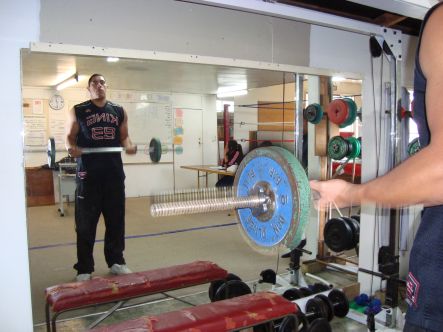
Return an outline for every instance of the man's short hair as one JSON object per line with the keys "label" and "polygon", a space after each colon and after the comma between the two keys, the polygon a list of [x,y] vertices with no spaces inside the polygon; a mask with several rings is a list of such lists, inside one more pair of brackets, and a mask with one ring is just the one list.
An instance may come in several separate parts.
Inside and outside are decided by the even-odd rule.
{"label": "man's short hair", "polygon": [[91,75],[88,81],[88,86],[90,86],[90,84],[93,78],[99,76],[105,77],[103,75],[98,73],[93,73],[95,74]]}

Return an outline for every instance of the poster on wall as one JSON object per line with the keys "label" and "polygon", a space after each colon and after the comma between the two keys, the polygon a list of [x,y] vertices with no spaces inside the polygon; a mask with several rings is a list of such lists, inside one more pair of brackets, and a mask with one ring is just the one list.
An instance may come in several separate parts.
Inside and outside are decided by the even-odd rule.
{"label": "poster on wall", "polygon": [[23,102],[24,130],[24,143],[25,149],[33,150],[33,149],[45,147],[47,146],[48,134],[48,124],[47,109],[43,100],[37,100],[25,99]]}

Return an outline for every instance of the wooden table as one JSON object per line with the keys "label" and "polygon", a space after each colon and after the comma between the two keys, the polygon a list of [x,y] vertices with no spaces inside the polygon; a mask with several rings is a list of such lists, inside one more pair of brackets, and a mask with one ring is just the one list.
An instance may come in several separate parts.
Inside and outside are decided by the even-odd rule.
{"label": "wooden table", "polygon": [[[200,179],[201,177],[205,177],[206,185],[207,188],[208,186],[208,174],[217,174],[225,176],[235,176],[235,172],[230,172],[220,166],[214,165],[193,165],[189,166],[181,166],[181,168],[186,169],[197,171],[198,183],[198,188],[200,188]],[[203,175],[199,174],[201,173],[205,173]]]}

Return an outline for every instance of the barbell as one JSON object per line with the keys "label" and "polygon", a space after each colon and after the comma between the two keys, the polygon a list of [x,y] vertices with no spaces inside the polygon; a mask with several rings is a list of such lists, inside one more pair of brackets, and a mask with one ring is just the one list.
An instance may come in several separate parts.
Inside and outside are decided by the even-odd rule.
{"label": "barbell", "polygon": [[210,188],[155,196],[155,202],[151,206],[151,216],[156,217],[230,210],[234,209],[242,235],[253,248],[264,253],[275,252],[281,245],[292,250],[297,246],[303,237],[304,229],[309,217],[310,209],[310,189],[308,179],[302,166],[292,153],[281,147],[272,146],[264,148],[258,148],[248,153],[240,164],[236,172],[233,188],[218,189]]}
{"label": "barbell", "polygon": [[[147,150],[149,153],[150,160],[155,163],[159,162],[161,158],[161,155],[166,153],[170,150],[168,145],[161,143],[160,139],[156,138],[152,138],[149,144],[149,148]],[[116,153],[125,151],[125,147],[98,147],[96,148],[80,148],[82,154],[108,153]],[[56,160],[56,154],[55,141],[52,136],[48,141],[47,153],[48,159],[48,164],[49,168],[54,168]],[[143,151],[147,151],[144,148]]]}

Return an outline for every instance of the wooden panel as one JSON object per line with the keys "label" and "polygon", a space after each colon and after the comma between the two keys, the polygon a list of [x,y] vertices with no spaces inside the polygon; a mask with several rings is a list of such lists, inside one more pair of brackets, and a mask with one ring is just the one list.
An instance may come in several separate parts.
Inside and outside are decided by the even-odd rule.
{"label": "wooden panel", "polygon": [[[291,102],[279,103],[273,102],[259,101],[258,104],[258,131],[294,131],[295,102]],[[268,124],[262,124],[260,123],[270,123]]]}
{"label": "wooden panel", "polygon": [[26,186],[27,202],[27,206],[32,206],[51,205],[55,204],[53,179],[52,170],[48,169],[44,169],[40,167],[36,167],[34,168],[26,168]]}

